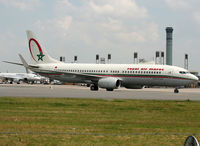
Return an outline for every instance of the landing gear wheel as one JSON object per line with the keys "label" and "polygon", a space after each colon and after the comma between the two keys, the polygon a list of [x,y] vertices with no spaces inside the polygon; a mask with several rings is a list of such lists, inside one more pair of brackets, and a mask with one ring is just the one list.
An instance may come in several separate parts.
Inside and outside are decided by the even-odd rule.
{"label": "landing gear wheel", "polygon": [[179,91],[176,87],[174,90],[174,93],[179,93]]}
{"label": "landing gear wheel", "polygon": [[107,91],[113,91],[115,89],[110,88],[106,88]]}
{"label": "landing gear wheel", "polygon": [[90,88],[91,91],[98,91],[98,86],[94,85],[91,85]]}

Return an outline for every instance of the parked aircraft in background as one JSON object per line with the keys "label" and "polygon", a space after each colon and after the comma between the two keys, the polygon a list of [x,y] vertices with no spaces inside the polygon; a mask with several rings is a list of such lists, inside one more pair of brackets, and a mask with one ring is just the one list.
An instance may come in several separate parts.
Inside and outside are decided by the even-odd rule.
{"label": "parked aircraft in background", "polygon": [[[46,78],[41,76],[34,73],[31,73],[28,68],[23,65],[24,64],[19,63],[15,63],[18,65],[22,65],[25,67],[26,73],[0,73],[0,78],[4,81],[10,81],[10,84],[14,83],[12,82],[17,82],[15,83],[20,84],[21,81],[28,83],[32,83],[32,84],[38,81],[41,83],[45,81],[46,79]],[[20,58],[21,60],[21,57]]]}
{"label": "parked aircraft in background", "polygon": [[190,73],[186,70],[182,68],[174,66],[162,65],[135,64],[94,64],[64,63],[56,60],[49,56],[47,52],[42,48],[37,39],[31,31],[27,31],[28,43],[29,49],[33,64],[28,65],[21,55],[21,58],[23,61],[24,66],[33,71],[43,76],[49,77],[51,79],[59,80],[63,82],[83,83],[90,84],[90,90],[98,90],[99,87],[104,88],[108,91],[112,91],[117,88],[121,85],[126,88],[133,89],[137,89],[141,88],[146,85],[147,86],[170,86],[175,87],[174,93],[178,93],[178,87],[183,86],[197,82],[198,78]]}
{"label": "parked aircraft in background", "polygon": [[21,81],[29,83],[34,83],[36,81],[41,81],[41,76],[35,75],[37,74],[29,73],[0,73],[0,78],[5,81],[10,81],[11,85],[13,82],[17,82],[15,83],[20,84],[20,80]]}

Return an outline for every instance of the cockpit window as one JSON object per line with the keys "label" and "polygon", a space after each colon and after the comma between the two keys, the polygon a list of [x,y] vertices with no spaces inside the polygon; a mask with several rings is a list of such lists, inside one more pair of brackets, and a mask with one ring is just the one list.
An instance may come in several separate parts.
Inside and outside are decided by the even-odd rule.
{"label": "cockpit window", "polygon": [[190,72],[183,71],[179,71],[180,74],[186,74]]}

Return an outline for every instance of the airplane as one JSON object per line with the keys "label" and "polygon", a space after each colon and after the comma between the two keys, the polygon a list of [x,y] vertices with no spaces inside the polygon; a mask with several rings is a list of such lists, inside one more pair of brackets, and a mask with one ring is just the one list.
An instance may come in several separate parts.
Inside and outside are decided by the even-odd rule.
{"label": "airplane", "polygon": [[0,73],[0,78],[7,81],[9,80],[11,85],[13,82],[17,82],[15,83],[20,84],[21,81],[29,83],[28,82],[34,83],[36,81],[41,81],[41,77],[35,74],[31,73]]}
{"label": "airplane", "polygon": [[[32,62],[34,64],[28,64],[20,54],[20,57],[25,67],[43,76],[49,77],[51,79],[59,80],[63,82],[83,83],[90,84],[90,90],[96,91],[100,88],[106,89],[108,91],[112,91],[122,86],[129,89],[140,89],[146,86],[168,86],[175,87],[174,93],[179,93],[179,87],[185,86],[197,82],[198,78],[190,73],[185,69],[179,67],[166,65],[138,64],[92,64],[70,63],[64,63],[54,59],[49,55],[44,48],[42,48],[38,40],[32,31],[26,31],[28,40],[28,45]],[[17,64],[12,62],[6,62],[10,63]]]}
{"label": "airplane", "polygon": [[[4,81],[8,81],[9,79],[11,85],[14,81],[15,82],[18,84],[20,84],[21,81],[28,83],[32,83],[32,84],[36,81],[44,82],[45,80],[45,78],[41,76],[34,73],[31,73],[28,68],[24,66],[26,71],[26,73],[0,73],[0,78],[4,80]],[[20,63],[16,63],[17,65]],[[22,65],[21,63],[20,65]],[[21,60],[21,57],[20,58]]]}

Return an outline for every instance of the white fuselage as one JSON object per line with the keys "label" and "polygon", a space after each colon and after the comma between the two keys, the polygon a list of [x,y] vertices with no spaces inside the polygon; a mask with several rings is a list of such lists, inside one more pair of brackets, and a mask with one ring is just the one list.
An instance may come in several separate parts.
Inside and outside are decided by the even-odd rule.
{"label": "white fuselage", "polygon": [[[113,77],[118,79],[122,81],[123,85],[128,87],[140,85],[159,86],[182,86],[190,84],[198,80],[196,76],[193,75],[186,70],[182,68],[173,66],[163,65],[159,65],[137,64],[79,64],[73,63],[69,64],[65,63],[51,63],[47,64],[40,64],[38,69],[33,70],[44,76],[51,77],[49,78],[60,80],[65,82],[82,83],[87,83],[98,82],[98,81],[86,78],[88,75],[101,78],[109,77]],[[86,77],[78,75],[86,75]]]}

